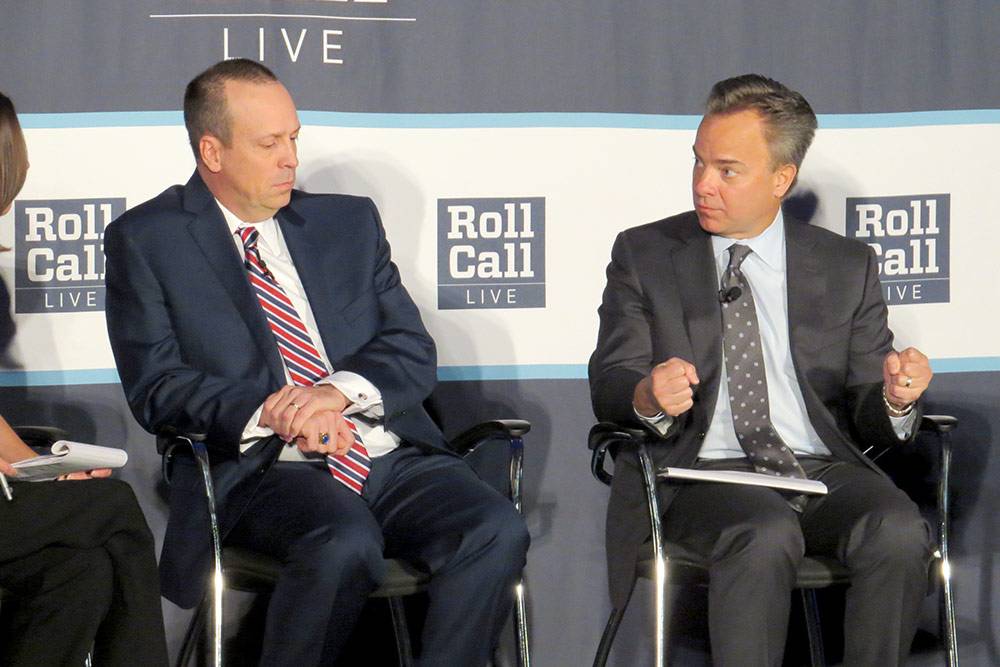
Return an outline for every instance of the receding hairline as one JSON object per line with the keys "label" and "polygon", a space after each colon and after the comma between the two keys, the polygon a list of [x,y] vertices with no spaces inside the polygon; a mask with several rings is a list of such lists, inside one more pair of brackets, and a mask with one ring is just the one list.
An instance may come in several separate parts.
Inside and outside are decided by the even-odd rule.
{"label": "receding hairline", "polygon": [[[279,81],[257,81],[235,80],[230,79],[223,82],[222,92],[225,110],[226,126],[231,138],[235,118],[231,95],[234,88],[243,88],[245,92],[249,92],[248,102],[256,102],[256,97],[251,93],[254,88],[270,87],[276,84],[284,92],[293,110],[297,111],[289,90]],[[267,136],[279,136],[284,133],[263,132],[256,136],[262,137]],[[301,128],[301,122],[297,122],[296,131]],[[218,137],[221,141],[223,137]]]}
{"label": "receding hairline", "polygon": [[242,82],[255,84],[280,83],[276,75],[264,65],[247,59],[233,59],[219,62],[200,73],[189,82],[185,90],[184,101],[185,124],[189,137],[189,142],[196,158],[200,160],[199,142],[205,136],[213,136],[227,146],[230,140],[231,112],[227,84],[231,82]]}

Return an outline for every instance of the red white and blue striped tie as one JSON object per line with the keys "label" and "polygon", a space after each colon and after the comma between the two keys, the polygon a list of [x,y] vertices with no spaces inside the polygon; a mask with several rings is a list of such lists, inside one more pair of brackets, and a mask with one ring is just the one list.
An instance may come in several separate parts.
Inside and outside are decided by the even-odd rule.
{"label": "red white and blue striped tie", "polygon": [[[299,315],[283,289],[277,282],[260,255],[257,247],[259,233],[254,227],[244,226],[237,230],[245,250],[245,263],[251,284],[257,296],[276,341],[280,352],[293,383],[300,386],[311,386],[320,379],[328,375],[328,370]],[[333,477],[359,495],[371,468],[371,460],[357,427],[351,419],[347,417],[346,422],[354,437],[354,444],[347,454],[338,456],[327,456],[327,465]]]}

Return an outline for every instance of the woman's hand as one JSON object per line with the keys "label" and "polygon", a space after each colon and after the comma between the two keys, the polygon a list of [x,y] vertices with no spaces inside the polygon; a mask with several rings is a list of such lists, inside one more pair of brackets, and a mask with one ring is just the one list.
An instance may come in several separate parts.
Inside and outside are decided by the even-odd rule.
{"label": "woman's hand", "polygon": [[96,469],[71,473],[59,477],[56,479],[60,481],[73,480],[78,480],[102,478],[110,477],[112,470],[108,468]]}

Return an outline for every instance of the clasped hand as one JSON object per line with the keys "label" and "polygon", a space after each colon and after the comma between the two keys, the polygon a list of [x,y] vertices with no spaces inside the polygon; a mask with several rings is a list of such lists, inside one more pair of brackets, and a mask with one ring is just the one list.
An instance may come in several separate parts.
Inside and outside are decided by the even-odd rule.
{"label": "clasped hand", "polygon": [[309,387],[287,385],[270,395],[263,404],[259,425],[270,428],[286,442],[295,444],[303,453],[314,454],[344,455],[354,445],[354,437],[342,413],[351,403],[341,391],[328,383]]}

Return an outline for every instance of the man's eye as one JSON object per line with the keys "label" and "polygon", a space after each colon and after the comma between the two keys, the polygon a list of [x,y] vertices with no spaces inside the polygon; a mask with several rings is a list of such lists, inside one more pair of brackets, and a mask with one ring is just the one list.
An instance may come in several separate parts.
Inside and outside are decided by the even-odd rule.
{"label": "man's eye", "polygon": [[737,173],[734,169],[728,168],[724,168],[722,171],[723,176],[727,178],[730,178],[736,175],[737,175]]}

